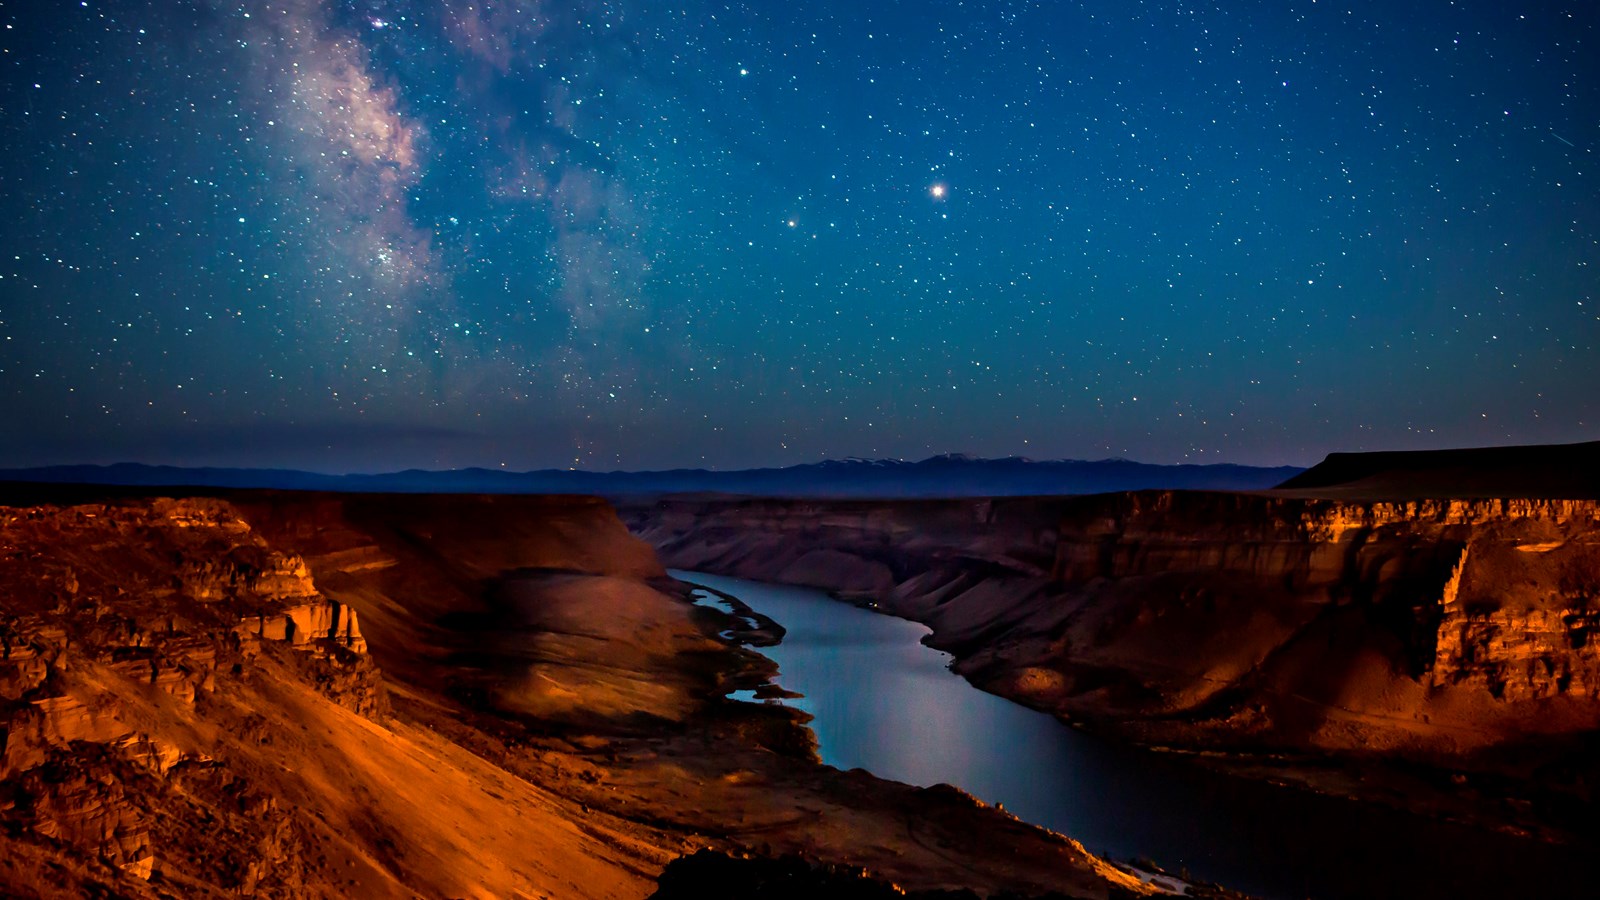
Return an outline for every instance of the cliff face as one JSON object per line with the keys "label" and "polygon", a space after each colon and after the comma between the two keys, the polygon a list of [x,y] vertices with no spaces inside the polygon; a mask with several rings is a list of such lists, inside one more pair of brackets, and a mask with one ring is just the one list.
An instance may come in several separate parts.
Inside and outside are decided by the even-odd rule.
{"label": "cliff face", "polygon": [[187,803],[210,807],[221,821],[261,844],[261,851],[213,879],[241,889],[253,889],[283,846],[283,816],[249,816],[251,803],[267,801],[246,787],[248,779],[222,774],[205,730],[223,727],[242,740],[272,741],[272,730],[252,700],[252,681],[267,676],[305,685],[320,701],[368,718],[382,714],[384,699],[353,612],[317,593],[303,559],[273,549],[225,504],[208,501],[160,501],[131,506],[0,508],[0,589],[5,595],[0,638],[0,806],[10,821],[47,841],[18,855],[64,847],[99,866],[149,879],[158,858],[180,869],[201,823],[181,824],[164,816]]}
{"label": "cliff face", "polygon": [[879,503],[670,499],[623,509],[624,517],[670,566],[820,587],[930,625],[932,643],[957,655],[956,669],[984,687],[1039,707],[1150,741],[1180,745],[1394,754],[1449,761],[1538,736],[1577,734],[1600,726],[1600,651],[1590,639],[1600,612],[1600,504],[1589,501],[1498,500],[1356,503],[1211,493],[1145,492],[1094,497]]}

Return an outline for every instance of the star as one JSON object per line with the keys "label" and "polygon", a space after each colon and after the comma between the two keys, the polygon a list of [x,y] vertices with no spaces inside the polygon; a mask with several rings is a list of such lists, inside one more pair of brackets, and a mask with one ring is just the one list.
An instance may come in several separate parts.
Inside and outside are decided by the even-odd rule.
{"label": "star", "polygon": [[[928,455],[940,448],[1010,456],[1028,428],[1030,453],[1180,460],[1200,446],[1220,460],[1311,463],[1327,450],[1557,439],[1592,440],[1600,394],[1580,387],[1600,357],[1600,296],[1593,273],[1600,180],[1578,128],[1597,94],[1560,74],[1600,29],[1596,15],[1530,14],[1502,35],[1503,3],[1456,2],[1448,22],[1416,18],[1398,4],[1364,3],[1360,32],[1339,29],[1285,61],[1274,49],[1303,38],[1294,17],[1227,15],[1210,3],[1164,23],[1160,42],[1133,4],[1108,4],[1086,31],[1079,4],[940,3],[937,24],[906,4],[883,4],[864,34],[826,4],[742,4],[736,17],[712,0],[489,4],[294,2],[217,17],[195,33],[189,4],[143,4],[143,28],[12,3],[0,28],[0,53],[20,92],[0,127],[0,156],[17,175],[0,193],[0,420],[30,423],[0,443],[0,466],[102,459],[347,467],[612,465],[621,468],[789,464],[834,455]],[[901,64],[931,28],[993,39],[940,41],[937,67]],[[1005,370],[952,369],[953,352],[1003,357]],[[177,359],[211,385],[164,388]],[[1275,153],[1287,133],[1337,155]],[[1383,403],[1372,384],[1406,384],[1411,403]],[[1353,352],[1366,364],[1360,385],[1340,380]],[[1381,354],[1367,343],[1378,323],[1394,320]],[[1444,366],[1446,341],[1475,362]],[[934,79],[938,70],[1008,76]],[[1031,5],[1023,23],[993,11]],[[1290,89],[1321,101],[1288,104]]]}

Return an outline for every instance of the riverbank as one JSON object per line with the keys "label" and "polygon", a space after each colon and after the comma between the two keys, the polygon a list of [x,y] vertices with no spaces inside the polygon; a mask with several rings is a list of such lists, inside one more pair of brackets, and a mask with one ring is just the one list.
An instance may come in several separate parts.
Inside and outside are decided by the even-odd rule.
{"label": "riverbank", "polygon": [[926,626],[842,604],[821,591],[699,573],[672,571],[675,577],[713,589],[783,623],[785,640],[761,651],[779,664],[780,685],[804,695],[792,704],[815,716],[811,723],[823,762],[845,769],[857,767],[912,784],[951,783],[1032,823],[1073,835],[1093,852],[1118,860],[1152,860],[1169,870],[1281,900],[1406,900],[1423,895],[1488,900],[1514,896],[1588,900],[1588,852],[1444,822],[1426,816],[1219,773],[1195,755],[1152,752],[1066,726],[1053,717],[979,690],[949,669],[949,655],[920,643]]}
{"label": "riverbank", "polygon": [[1360,502],[1210,493],[1150,492],[1105,496],[925,501],[828,501],[740,498],[663,498],[622,506],[623,519],[672,566],[810,587],[930,626],[929,643],[956,656],[956,670],[979,687],[1124,741],[1188,753],[1238,772],[1514,832],[1588,843],[1596,840],[1594,735],[1600,732],[1600,647],[1586,639],[1593,615],[1581,599],[1600,534],[1600,503],[1540,500]]}

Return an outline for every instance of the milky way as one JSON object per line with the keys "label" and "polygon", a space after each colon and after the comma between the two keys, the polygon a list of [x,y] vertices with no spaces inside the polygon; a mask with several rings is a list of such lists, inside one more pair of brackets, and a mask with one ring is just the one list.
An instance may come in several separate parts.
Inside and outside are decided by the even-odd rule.
{"label": "milky way", "polygon": [[1307,464],[1329,451],[1600,438],[1600,297],[1596,289],[1600,89],[1594,4],[1239,2],[575,3],[214,2],[0,5],[0,410],[8,419],[0,465],[121,461],[291,466],[336,471],[472,465],[623,467],[784,464],[847,455],[919,458],[936,453]]}

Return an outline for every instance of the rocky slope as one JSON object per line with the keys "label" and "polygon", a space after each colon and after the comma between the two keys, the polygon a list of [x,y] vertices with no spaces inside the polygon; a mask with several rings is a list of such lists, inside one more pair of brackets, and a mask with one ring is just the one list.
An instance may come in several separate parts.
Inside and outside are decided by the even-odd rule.
{"label": "rocky slope", "polygon": [[1351,502],[1218,493],[1145,492],[1087,497],[910,502],[831,502],[673,498],[623,508],[624,517],[669,566],[820,587],[931,626],[929,642],[957,655],[956,669],[986,689],[1137,740],[1176,747],[1400,760],[1550,780],[1589,799],[1587,764],[1573,764],[1600,726],[1600,645],[1590,639],[1600,618],[1600,502],[1542,500]]}
{"label": "rocky slope", "polygon": [[[353,610],[318,593],[303,558],[272,548],[224,503],[160,500],[134,506],[97,504],[65,508],[0,509],[0,748],[0,810],[18,838],[6,837],[9,874],[31,865],[59,866],[62,856],[85,862],[84,883],[106,885],[151,879],[159,859],[170,884],[204,883],[245,891],[304,883],[304,846],[338,844],[322,823],[301,821],[282,807],[294,796],[267,789],[261,770],[280,766],[297,736],[262,715],[268,693],[289,689],[295,701],[335,718],[381,719],[387,703]],[[222,746],[238,753],[232,765],[217,759]],[[190,854],[197,845],[241,852]]]}
{"label": "rocky slope", "polygon": [[721,611],[695,606],[603,502],[584,498],[386,497],[256,493],[165,499],[93,489],[0,487],[0,587],[0,895],[20,897],[643,897],[672,859],[705,848],[733,854],[798,854],[822,866],[870,867],[883,878],[924,890],[967,888],[1099,898],[1148,890],[1068,840],[1027,826],[951,790],[922,790],[817,766],[798,712],[724,700],[725,691],[766,681],[772,664],[721,637],[735,622]]}

